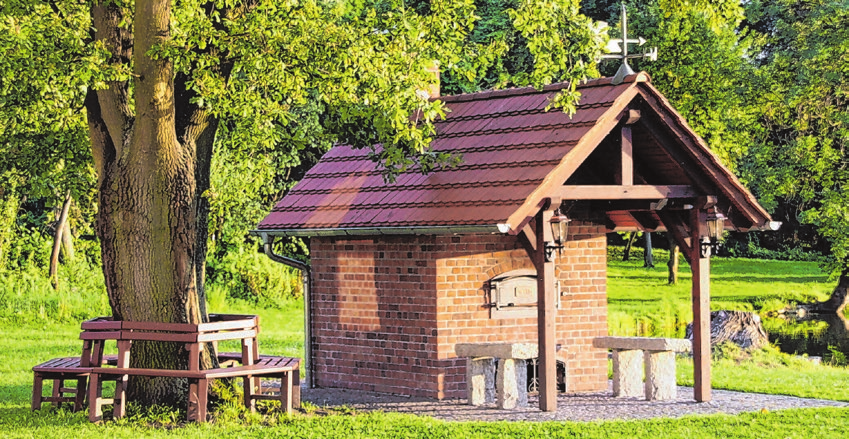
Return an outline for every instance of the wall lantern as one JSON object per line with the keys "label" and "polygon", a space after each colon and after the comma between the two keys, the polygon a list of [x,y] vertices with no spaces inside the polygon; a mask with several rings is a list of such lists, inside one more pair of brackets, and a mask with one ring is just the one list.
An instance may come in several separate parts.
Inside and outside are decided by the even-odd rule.
{"label": "wall lantern", "polygon": [[713,209],[707,213],[706,223],[708,236],[703,238],[701,243],[701,257],[708,257],[712,254],[717,252],[724,229],[724,222],[727,218],[715,209]]}
{"label": "wall lantern", "polygon": [[550,225],[554,242],[552,243],[546,243],[545,250],[545,258],[546,262],[550,262],[554,260],[554,250],[558,250],[558,253],[562,254],[562,250],[568,238],[568,231],[571,220],[558,209],[551,218]]}

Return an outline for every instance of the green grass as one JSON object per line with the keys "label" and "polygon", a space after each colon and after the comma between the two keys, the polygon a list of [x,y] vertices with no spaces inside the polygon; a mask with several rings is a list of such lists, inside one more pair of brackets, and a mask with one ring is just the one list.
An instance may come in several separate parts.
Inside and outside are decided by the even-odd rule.
{"label": "green grass", "polygon": [[[691,301],[691,272],[686,262],[682,258],[678,285],[667,285],[667,267],[668,253],[662,250],[655,250],[655,268],[643,268],[642,256],[638,254],[626,263],[619,258],[611,258],[608,265],[609,332],[614,335],[662,336],[683,337],[686,324],[692,320]],[[792,302],[801,303],[826,299],[834,286],[814,262],[713,258],[711,262],[711,309],[756,310],[771,310],[780,308]]]}
{"label": "green grass", "polygon": [[46,411],[33,415],[19,411],[0,410],[0,430],[6,438],[41,438],[45,437],[78,438],[104,437],[111,438],[153,438],[174,437],[197,438],[339,438],[348,439],[371,438],[423,438],[442,439],[465,438],[684,438],[843,438],[849,427],[849,410],[841,409],[791,410],[767,413],[752,413],[735,416],[719,415],[643,421],[579,422],[447,422],[409,415],[388,413],[318,416],[271,419],[269,425],[192,425],[171,429],[149,427],[142,423],[131,423],[96,425],[90,424],[79,414]]}

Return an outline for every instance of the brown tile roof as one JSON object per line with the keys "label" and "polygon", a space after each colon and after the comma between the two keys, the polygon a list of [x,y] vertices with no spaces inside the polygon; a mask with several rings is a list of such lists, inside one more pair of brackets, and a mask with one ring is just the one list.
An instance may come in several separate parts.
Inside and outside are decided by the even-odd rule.
{"label": "brown tile roof", "polygon": [[[401,174],[394,184],[386,184],[365,150],[357,150],[345,144],[333,147],[274,208],[258,227],[258,232],[304,235],[370,233],[418,233],[462,231],[517,233],[536,212],[549,192],[567,179],[618,123],[623,111],[638,94],[649,95],[661,105],[669,105],[649,83],[647,74],[631,75],[623,84],[612,85],[609,78],[590,81],[578,87],[582,95],[576,114],[571,118],[559,110],[544,111],[550,100],[567,84],[556,84],[537,91],[532,88],[512,89],[442,97],[449,111],[446,118],[436,124],[437,135],[431,145],[434,150],[461,153],[464,161],[456,167],[422,175],[414,171]],[[684,134],[702,142],[684,123]],[[733,176],[725,170],[728,177],[745,192]]]}

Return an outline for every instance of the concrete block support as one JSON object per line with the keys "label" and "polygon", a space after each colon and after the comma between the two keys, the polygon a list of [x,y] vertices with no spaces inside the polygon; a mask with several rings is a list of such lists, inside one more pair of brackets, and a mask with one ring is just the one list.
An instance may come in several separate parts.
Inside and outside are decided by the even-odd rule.
{"label": "concrete block support", "polygon": [[515,359],[499,359],[497,376],[498,382],[496,385],[496,399],[497,407],[504,409],[510,409],[527,406],[527,390],[525,387],[527,380],[527,368],[525,360]]}
{"label": "concrete block support", "polygon": [[467,358],[467,392],[468,404],[473,405],[481,405],[485,403],[491,403],[495,401],[495,367],[493,358]]}
{"label": "concrete block support", "polygon": [[613,350],[613,392],[615,397],[639,397],[643,396],[643,387],[642,383],[643,373],[642,367],[643,361],[643,350]]}
{"label": "concrete block support", "polygon": [[675,352],[667,351],[644,351],[645,373],[645,396],[647,401],[660,400],[669,400],[677,398],[676,374]]}

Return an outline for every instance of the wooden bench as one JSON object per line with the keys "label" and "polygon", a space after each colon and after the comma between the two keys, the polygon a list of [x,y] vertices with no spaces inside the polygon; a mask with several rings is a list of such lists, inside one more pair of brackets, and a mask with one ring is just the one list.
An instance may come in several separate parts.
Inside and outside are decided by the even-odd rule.
{"label": "wooden bench", "polygon": [[[116,408],[125,398],[125,387],[116,386],[116,395],[112,398],[104,398],[102,394],[102,383],[104,379],[119,379],[129,376],[138,376],[184,378],[189,381],[188,420],[202,422],[206,421],[209,383],[211,379],[242,377],[244,384],[244,403],[252,412],[256,407],[256,400],[279,400],[285,413],[293,413],[293,407],[300,407],[299,392],[295,394],[295,383],[299,382],[300,359],[274,356],[262,356],[253,364],[204,370],[172,370],[118,367],[114,368],[104,367],[91,367],[88,398],[90,409],[89,417],[93,423],[101,419],[103,406],[113,404]],[[276,378],[282,380],[278,395],[264,394],[254,380],[261,378]],[[123,413],[117,413],[115,418],[123,417]]]}
{"label": "wooden bench", "polygon": [[[676,352],[686,352],[691,350],[692,344],[690,340],[683,339],[634,337],[598,337],[593,339],[593,346],[598,348],[609,349],[613,351],[613,391],[615,397],[636,397],[645,396],[646,400],[668,400],[677,398],[676,371],[675,356]],[[645,375],[645,381],[643,385],[643,371]]]}
{"label": "wooden bench", "polygon": [[[33,367],[34,376],[33,391],[31,405],[32,410],[40,410],[44,402],[51,402],[54,407],[61,407],[62,403],[68,402],[72,404],[72,411],[82,410],[86,394],[86,389],[88,377],[91,370],[91,366],[81,366],[81,357],[68,357],[64,358],[55,358]],[[43,396],[43,383],[45,379],[53,380],[51,396]],[[101,362],[116,364],[118,356],[106,356],[101,358]],[[76,387],[65,387],[65,381],[76,381]]]}

